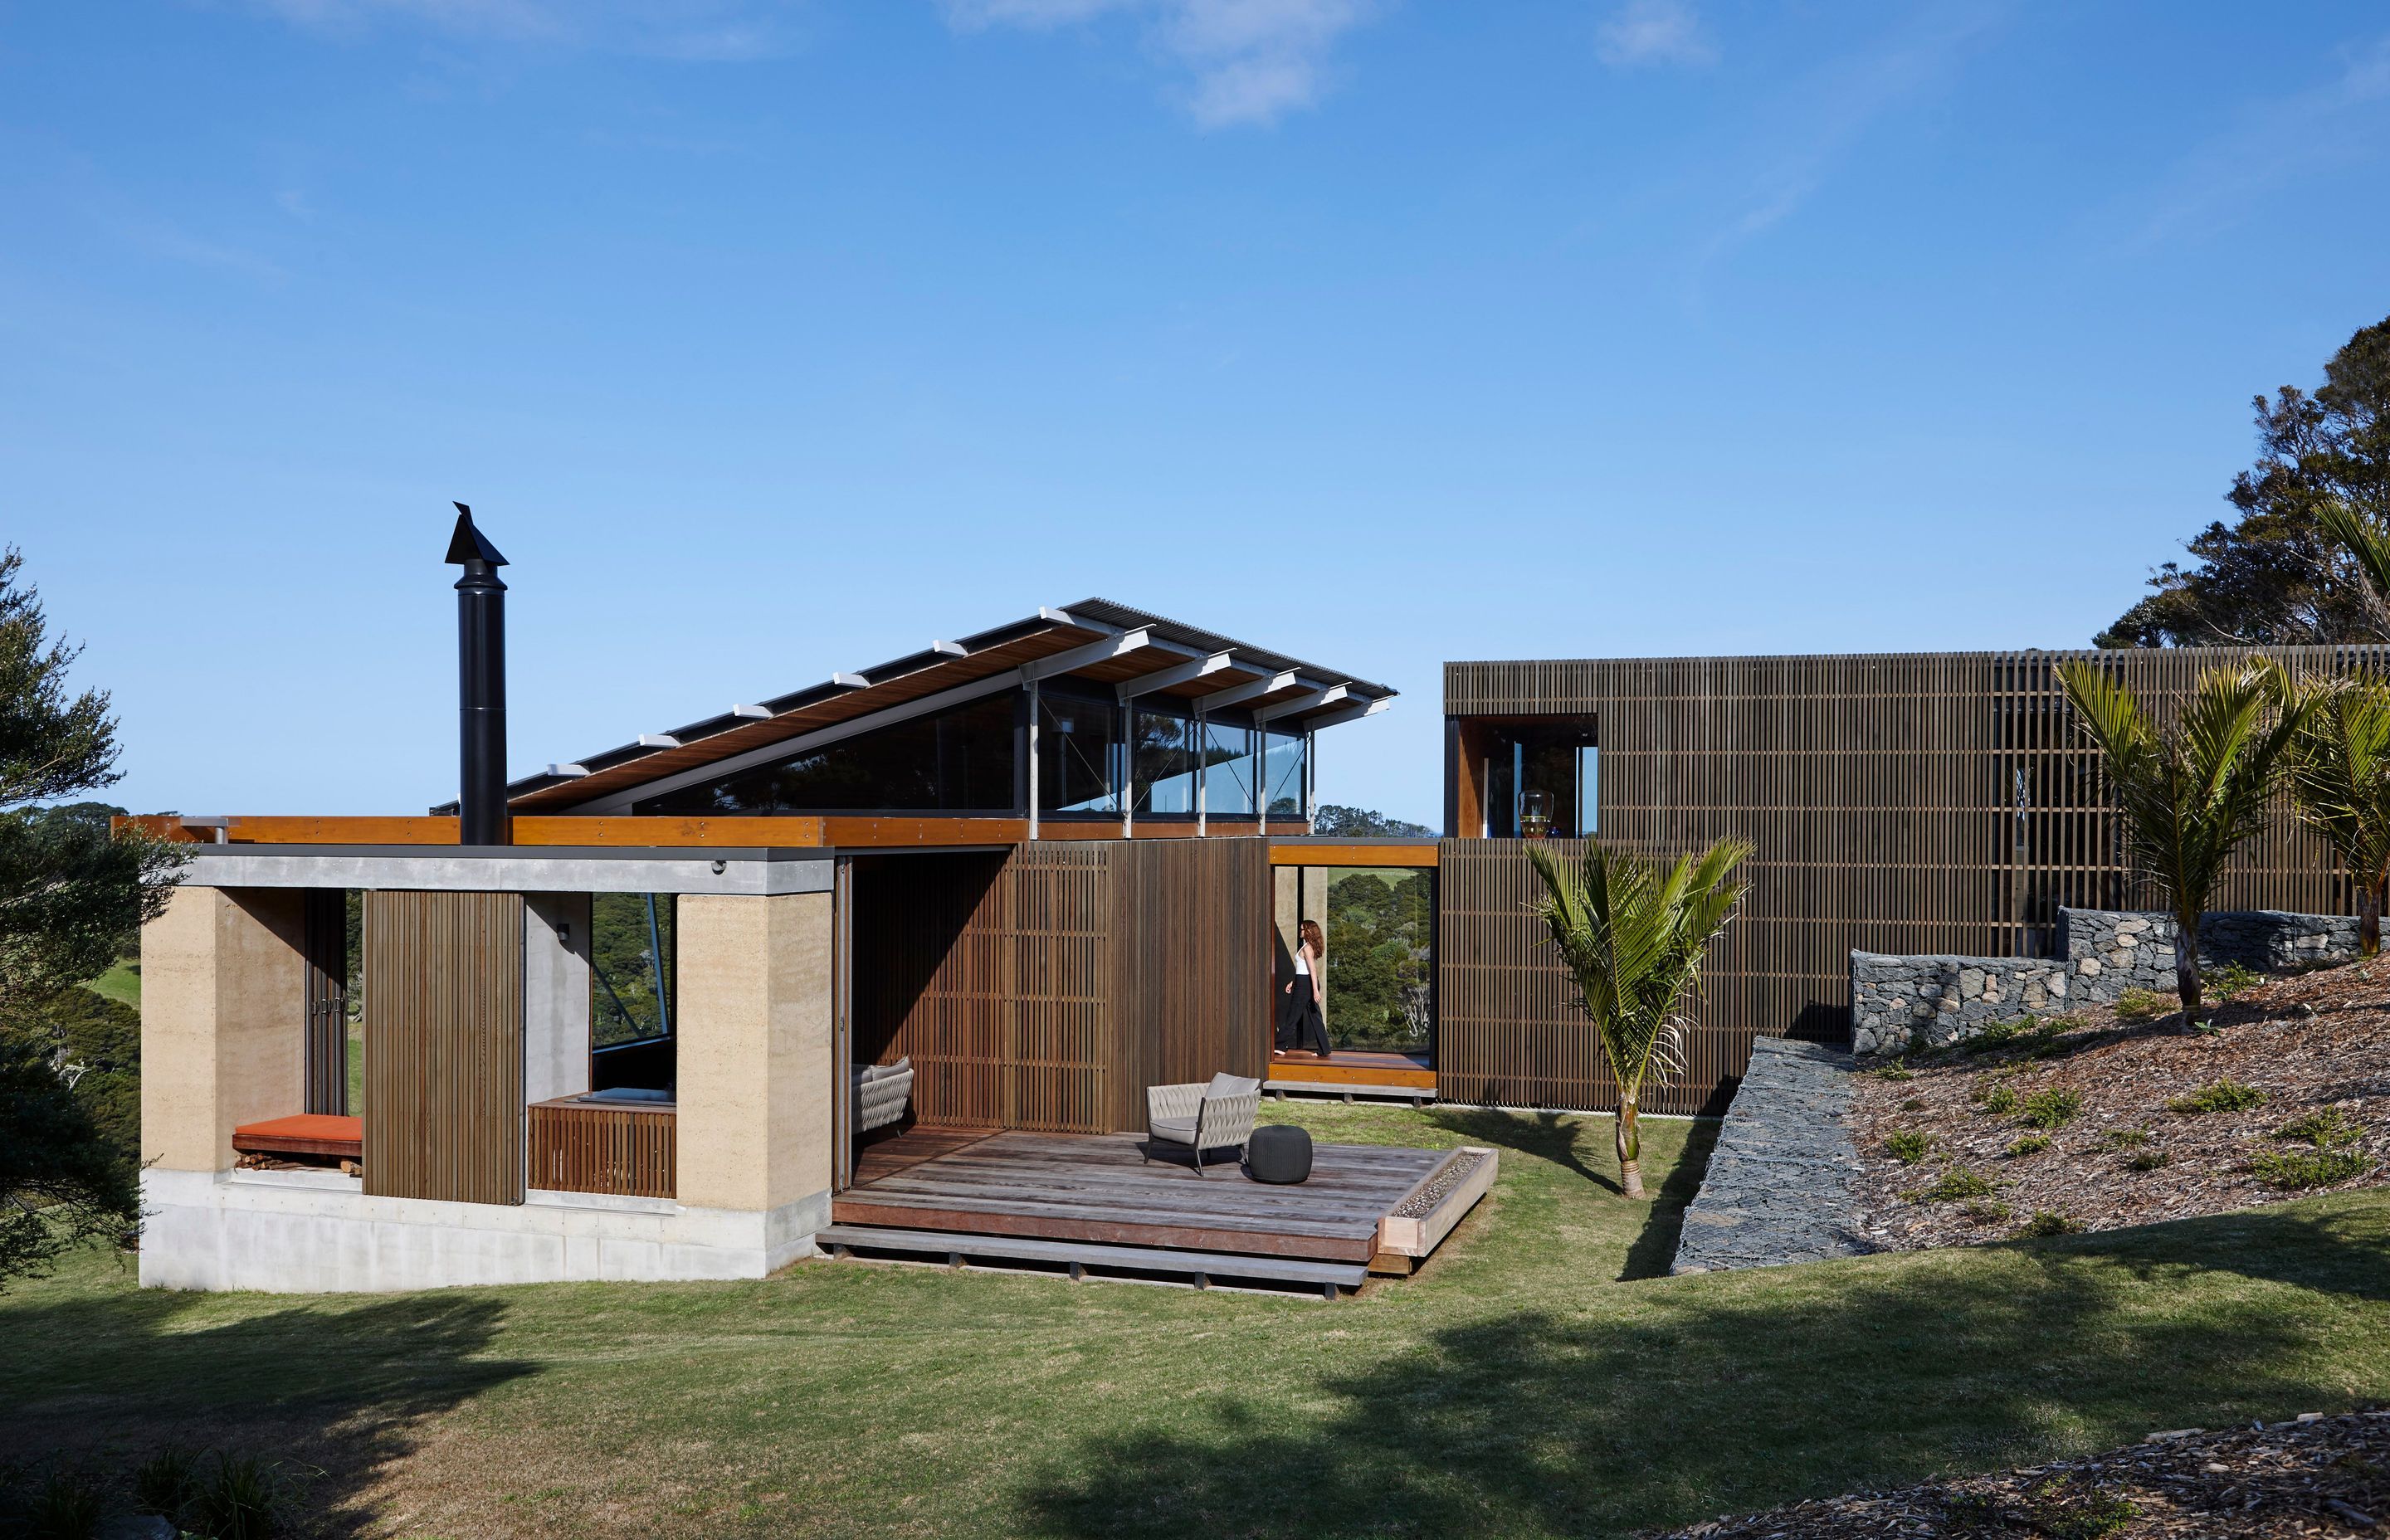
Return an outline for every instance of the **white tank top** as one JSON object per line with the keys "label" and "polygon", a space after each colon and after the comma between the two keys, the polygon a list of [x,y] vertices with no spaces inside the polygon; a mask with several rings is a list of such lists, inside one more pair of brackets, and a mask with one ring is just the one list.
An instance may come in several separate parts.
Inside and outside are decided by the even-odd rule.
{"label": "white tank top", "polygon": [[1302,951],[1298,950],[1294,959],[1294,970],[1297,975],[1307,977],[1310,971],[1306,956]]}

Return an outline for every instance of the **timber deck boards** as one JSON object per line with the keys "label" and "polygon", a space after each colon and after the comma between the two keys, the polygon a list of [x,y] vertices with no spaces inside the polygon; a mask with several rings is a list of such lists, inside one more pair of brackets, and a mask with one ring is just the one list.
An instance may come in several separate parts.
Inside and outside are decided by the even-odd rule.
{"label": "timber deck boards", "polygon": [[[1296,1186],[1253,1183],[1234,1162],[1217,1154],[1200,1176],[1184,1149],[1162,1146],[1150,1164],[1140,1161],[1141,1136],[917,1131],[865,1150],[854,1185],[833,1200],[834,1224],[1364,1263],[1375,1253],[1379,1225],[1445,1158],[1442,1152],[1393,1147],[1317,1144],[1311,1180]],[[908,1160],[897,1147],[926,1135],[943,1147],[928,1159]]]}

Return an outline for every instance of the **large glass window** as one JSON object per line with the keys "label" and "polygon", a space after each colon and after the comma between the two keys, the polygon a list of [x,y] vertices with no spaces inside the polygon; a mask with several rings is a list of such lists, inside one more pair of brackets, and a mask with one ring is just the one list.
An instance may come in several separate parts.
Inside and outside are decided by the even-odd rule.
{"label": "large glass window", "polygon": [[676,1025],[676,898],[672,894],[599,893],[592,896],[591,937],[593,1044],[598,1047],[673,1035]]}
{"label": "large glass window", "polygon": [[1531,820],[1542,818],[1547,834],[1562,839],[1597,834],[1599,793],[1598,751],[1587,730],[1571,727],[1528,727],[1494,734],[1484,766],[1486,834],[1493,838],[1516,838],[1529,831]]}
{"label": "large glass window", "polygon": [[1253,778],[1253,729],[1209,721],[1202,727],[1202,781],[1206,817],[1251,817],[1255,810]]}
{"label": "large glass window", "polygon": [[1302,732],[1268,728],[1264,730],[1263,778],[1268,815],[1273,818],[1302,817],[1305,813],[1305,779],[1307,738]]}
{"label": "large glass window", "polygon": [[684,815],[856,811],[1008,813],[1020,805],[1015,784],[1017,693],[1000,693],[807,751],[788,759],[639,801],[633,807],[636,814]]}
{"label": "large glass window", "polygon": [[1085,699],[1045,692],[1040,698],[1039,806],[1042,814],[1118,814],[1118,704],[1112,701]]}
{"label": "large glass window", "polygon": [[1131,743],[1135,807],[1137,814],[1191,815],[1194,811],[1194,780],[1197,756],[1193,723],[1182,714],[1141,705],[1132,712],[1135,726]]}

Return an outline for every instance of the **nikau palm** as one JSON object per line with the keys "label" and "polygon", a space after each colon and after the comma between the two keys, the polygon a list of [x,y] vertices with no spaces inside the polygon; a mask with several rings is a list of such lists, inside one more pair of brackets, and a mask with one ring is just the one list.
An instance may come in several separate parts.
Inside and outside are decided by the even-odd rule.
{"label": "nikau palm", "polygon": [[1681,1007],[1696,989],[1708,945],[1725,930],[1747,885],[1732,874],[1751,850],[1745,843],[1724,840],[1699,855],[1681,856],[1672,867],[1590,844],[1579,867],[1572,871],[1540,845],[1528,851],[1545,890],[1535,906],[1572,975],[1605,1059],[1620,1089],[1615,1140],[1625,1194],[1631,1199],[1645,1197],[1639,1173],[1638,1104],[1647,1082],[1662,1084],[1683,1068]]}
{"label": "nikau palm", "polygon": [[2310,710],[2286,753],[2286,780],[2302,820],[2328,841],[2356,889],[2360,954],[2369,958],[2379,954],[2384,888],[2390,879],[2390,683],[2371,674],[2334,680],[2315,689]]}
{"label": "nikau palm", "polygon": [[2095,664],[2081,660],[2060,664],[2058,674],[2085,732],[2100,749],[2114,804],[2123,816],[2127,854],[2133,866],[2162,888],[2174,913],[2176,977],[2186,1029],[2203,1021],[2198,930],[2207,903],[2235,848],[2261,827],[2289,746],[2306,720],[2312,702],[2268,660],[2219,666],[2203,674],[2171,729],[2160,730],[2144,712],[2132,689]]}

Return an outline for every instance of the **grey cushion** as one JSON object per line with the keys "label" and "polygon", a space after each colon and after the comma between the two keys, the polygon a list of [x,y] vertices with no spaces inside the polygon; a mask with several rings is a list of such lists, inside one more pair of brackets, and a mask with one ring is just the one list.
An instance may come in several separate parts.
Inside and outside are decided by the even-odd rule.
{"label": "grey cushion", "polygon": [[1151,1122],[1150,1130],[1155,1138],[1192,1145],[1197,1136],[1197,1120],[1191,1119],[1158,1119]]}
{"label": "grey cushion", "polygon": [[1237,1096],[1253,1093],[1259,1089],[1260,1083],[1257,1079],[1236,1076],[1224,1072],[1214,1074],[1205,1090],[1206,1097]]}

